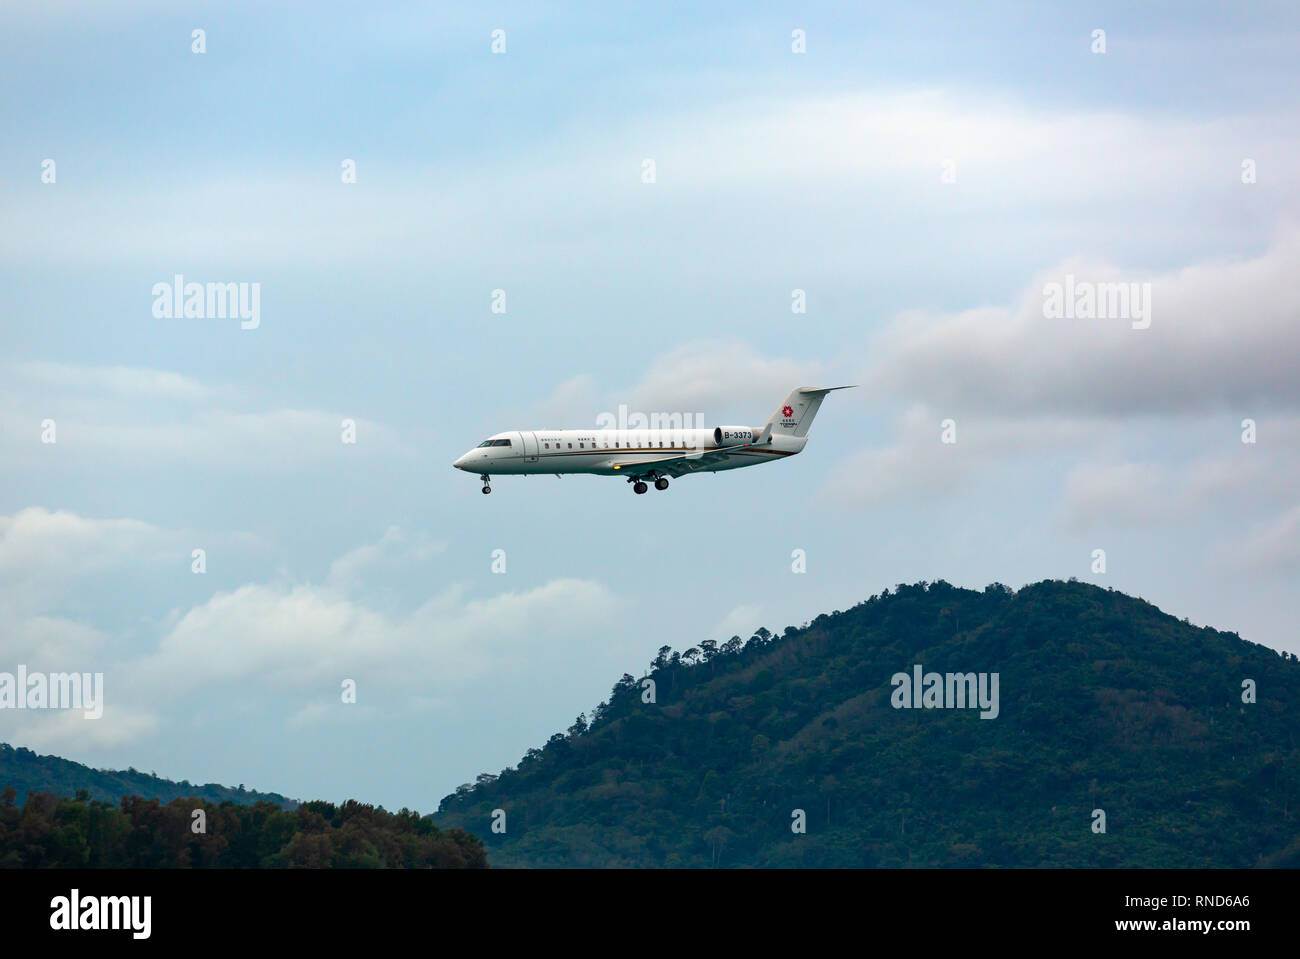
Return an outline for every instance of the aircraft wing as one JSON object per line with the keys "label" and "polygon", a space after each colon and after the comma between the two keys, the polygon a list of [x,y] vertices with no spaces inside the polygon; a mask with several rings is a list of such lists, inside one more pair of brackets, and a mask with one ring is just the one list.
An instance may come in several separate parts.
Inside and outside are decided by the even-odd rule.
{"label": "aircraft wing", "polygon": [[749,447],[754,444],[740,444],[732,446],[716,448],[703,452],[684,452],[654,460],[617,460],[610,462],[614,470],[626,470],[633,475],[650,470],[675,478],[695,472],[708,470],[727,459],[728,452]]}

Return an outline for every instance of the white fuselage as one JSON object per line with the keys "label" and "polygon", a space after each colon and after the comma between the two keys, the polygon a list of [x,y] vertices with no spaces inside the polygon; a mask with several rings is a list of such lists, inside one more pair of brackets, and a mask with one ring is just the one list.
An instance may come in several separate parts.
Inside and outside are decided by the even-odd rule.
{"label": "white fuselage", "polygon": [[[580,473],[626,477],[635,494],[645,494],[651,480],[657,490],[667,490],[671,479],[696,473],[731,470],[787,458],[805,449],[809,427],[826,395],[842,387],[799,387],[789,393],[761,430],[746,426],[719,426],[712,428],[653,428],[508,431],[494,435],[455,460],[453,467],[482,476],[482,493],[491,493],[491,475]],[[663,420],[650,419],[649,423],[662,424]]]}
{"label": "white fuselage", "polygon": [[[499,433],[454,461],[455,468],[482,475],[583,473],[605,475],[636,475],[641,472],[654,473],[667,457],[678,457],[688,472],[692,462],[722,448],[740,447],[758,437],[760,430],[733,427],[724,429],[658,429],[627,430],[607,429],[510,431]],[[801,452],[807,441],[807,436],[773,436],[769,444],[727,450],[700,464],[699,471],[706,472],[740,468],[787,457]]]}

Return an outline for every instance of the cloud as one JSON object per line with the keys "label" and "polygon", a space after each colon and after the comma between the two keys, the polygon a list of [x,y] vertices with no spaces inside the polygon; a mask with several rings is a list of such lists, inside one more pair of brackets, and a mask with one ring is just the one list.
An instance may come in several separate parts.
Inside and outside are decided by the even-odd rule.
{"label": "cloud", "polygon": [[0,670],[11,671],[19,663],[41,672],[86,671],[100,665],[108,640],[107,635],[90,625],[61,617],[42,615],[24,616],[11,605],[12,597],[0,597],[0,616],[7,625],[0,637]]}
{"label": "cloud", "polygon": [[23,745],[36,750],[48,750],[57,752],[94,750],[129,745],[154,735],[162,725],[159,715],[153,711],[124,703],[116,697],[114,689],[106,676],[104,690],[104,712],[99,718],[87,718],[82,710],[0,710],[0,740]]}
{"label": "cloud", "polygon": [[[1249,260],[1201,264],[1161,274],[1119,270],[1106,265],[1081,261],[1061,263],[1033,281],[1014,308],[987,307],[932,317],[913,315],[901,317],[880,339],[876,364],[868,379],[881,393],[903,394],[959,415],[979,412],[1021,416],[1066,415],[1120,419],[1143,415],[1192,415],[1224,410],[1247,415],[1273,409],[1300,410],[1300,377],[1295,376],[1294,359],[1300,352],[1300,288],[1294,281],[1294,264],[1300,261],[1300,230],[1286,229],[1266,253]],[[1092,284],[1119,280],[1151,284],[1151,326],[1135,330],[1130,319],[1049,319],[1044,317],[1044,285],[1063,281],[1068,274]]]}
{"label": "cloud", "polygon": [[1290,571],[1300,566],[1300,505],[1296,505],[1258,526],[1240,547],[1234,551],[1234,557],[1239,566],[1252,570]]}
{"label": "cloud", "polygon": [[746,343],[738,340],[702,340],[683,345],[655,357],[642,379],[626,391],[625,401],[633,410],[703,412],[754,408],[753,423],[763,423],[791,390],[800,386],[820,386],[825,375],[822,363],[791,358],[762,356]]}
{"label": "cloud", "polygon": [[[928,499],[971,485],[985,470],[1014,463],[1022,470],[1065,470],[1060,507],[1067,526],[1077,529],[1111,521],[1132,525],[1166,524],[1208,506],[1239,519],[1290,495],[1300,476],[1300,383],[1291,368],[1300,352],[1300,291],[1289,276],[1300,254],[1300,230],[1284,229],[1269,250],[1248,260],[1199,264],[1158,274],[1122,271],[1079,261],[1061,263],[1032,280],[1013,308],[983,307],[934,316],[906,314],[876,336],[866,383],[877,404],[903,404],[894,440],[854,454],[826,484],[839,503],[866,506],[902,499]],[[1044,318],[1044,287],[1068,274],[1087,282],[1127,281],[1151,283],[1151,327],[1135,330],[1130,319],[1068,320]],[[1239,423],[1256,419],[1260,436],[1256,444],[1241,444]],[[957,443],[939,443],[939,423],[946,418],[956,421]]]}
{"label": "cloud", "polygon": [[396,567],[413,563],[422,563],[446,550],[447,543],[433,541],[421,533],[411,536],[397,526],[390,526],[378,542],[351,550],[331,563],[326,583],[335,589],[346,590],[357,588],[368,579],[378,573],[392,574]]}
{"label": "cloud", "polygon": [[614,598],[604,586],[588,580],[558,579],[532,589],[469,601],[458,587],[449,588],[408,614],[384,613],[325,587],[251,584],[219,594],[186,612],[161,641],[157,651],[135,667],[142,684],[166,696],[179,696],[192,687],[241,682],[266,690],[308,690],[365,674],[419,687],[433,680],[439,687],[460,686],[492,669],[506,669],[520,639],[580,649],[584,631],[571,629],[569,612],[580,608],[586,618],[598,618],[614,610]]}
{"label": "cloud", "polygon": [[0,658],[38,670],[105,672],[105,716],[82,727],[55,712],[0,716],[1,730],[11,739],[53,747],[117,746],[151,734],[183,704],[193,709],[205,698],[228,703],[232,687],[241,704],[285,701],[291,726],[302,727],[334,717],[320,690],[339,691],[342,680],[355,679],[368,695],[407,696],[413,709],[449,703],[477,682],[529,681],[539,661],[551,666],[586,658],[618,603],[608,588],[592,580],[560,578],[532,587],[476,598],[452,584],[408,610],[375,602],[387,598],[388,577],[410,572],[442,552],[444,544],[393,526],[376,542],[347,552],[331,563],[326,583],[246,583],[167,616],[153,610],[157,638],[142,652],[131,653],[116,633],[63,616],[71,583],[149,564],[164,557],[175,534],[135,519],[94,520],[68,512],[31,508],[0,520],[0,610],[8,627],[0,637]]}
{"label": "cloud", "polygon": [[[0,451],[10,465],[32,466],[92,459],[97,467],[181,464],[238,469],[298,470],[325,462],[403,454],[408,451],[396,430],[351,412],[285,408],[241,410],[251,402],[226,387],[210,387],[176,372],[137,368],[76,366],[31,362],[16,367],[20,388],[0,394]],[[56,444],[42,442],[44,420],[55,421]],[[355,443],[343,443],[343,421],[355,422]]]}
{"label": "cloud", "polygon": [[733,636],[738,636],[745,640],[762,625],[763,607],[756,605],[741,605],[732,609],[707,635],[721,643],[725,642]]}
{"label": "cloud", "polygon": [[174,535],[136,519],[91,519],[63,510],[51,511],[41,507],[30,507],[10,516],[0,516],[0,602],[22,609],[40,609],[72,588],[77,581],[128,565],[164,561],[176,543]]}
{"label": "cloud", "polygon": [[117,395],[193,402],[210,398],[214,391],[190,377],[174,372],[123,366],[101,367],[35,361],[11,365],[10,372],[15,379],[28,380],[32,385],[64,392],[108,393]]}
{"label": "cloud", "polygon": [[520,422],[535,422],[536,428],[555,429],[579,426],[584,423],[593,424],[598,413],[606,403],[599,398],[599,389],[595,378],[588,374],[579,374],[560,383],[548,397],[528,408],[521,416]]}
{"label": "cloud", "polygon": [[655,356],[640,379],[627,385],[601,389],[592,375],[586,373],[564,382],[528,416],[545,418],[550,426],[593,424],[602,412],[617,418],[621,406],[626,406],[628,415],[639,412],[645,415],[681,413],[691,426],[699,414],[709,426],[718,425],[720,416],[740,417],[739,425],[761,425],[790,391],[797,387],[823,385],[828,376],[824,363],[792,358],[763,356],[748,343],[735,339],[705,340],[688,342]]}
{"label": "cloud", "polygon": [[300,729],[335,722],[342,722],[371,719],[379,714],[376,708],[355,703],[344,703],[341,696],[330,702],[310,702],[292,714],[287,721],[288,727]]}
{"label": "cloud", "polygon": [[[502,236],[535,237],[537,262],[644,263],[645,250],[668,238],[685,264],[707,263],[714,275],[776,261],[803,273],[862,269],[864,225],[941,217],[995,218],[1009,230],[1054,230],[1062,213],[1074,221],[1112,222],[1120,210],[1132,231],[1162,234],[1187,198],[1236,210],[1242,200],[1226,190],[1239,159],[1225,164],[1221,143],[1248,144],[1259,159],[1292,157],[1297,141],[1290,125],[1268,116],[1202,120],[1090,110],[1038,109],[995,94],[967,91],[874,89],[831,95],[741,100],[656,118],[632,117],[616,128],[575,126],[527,151],[498,151],[492,163],[447,159],[434,167],[385,164],[382,176],[364,173],[356,188],[342,189],[333,177],[231,169],[228,158],[176,180],[160,176],[90,192],[12,190],[4,201],[11,228],[0,235],[0,255],[15,263],[202,262],[209,265],[311,265],[439,261],[447,269],[475,269],[500,257]],[[1297,175],[1287,162],[1270,165],[1280,208],[1296,211]],[[651,187],[639,182],[642,158],[656,160],[659,181]],[[956,163],[956,184],[940,184],[944,162]],[[632,252],[620,241],[630,233],[644,239]],[[566,197],[564,219],[556,222],[556,196]]]}
{"label": "cloud", "polygon": [[1167,493],[1169,479],[1151,463],[1122,463],[1106,465],[1085,464],[1077,467],[1066,478],[1063,502],[1071,525],[1082,528],[1097,522],[1107,522],[1128,525],[1140,525],[1177,515],[1174,504],[1158,494],[1164,489]]}
{"label": "cloud", "polygon": [[[1087,448],[1099,431],[1098,424],[1086,420],[1047,417],[959,416],[918,403],[908,408],[897,420],[897,439],[891,443],[859,451],[837,466],[825,485],[826,493],[839,503],[862,507],[903,500],[927,500],[960,487],[984,468],[1002,465],[1017,465],[1045,455]],[[952,420],[953,443],[944,442],[947,420]]]}
{"label": "cloud", "polygon": [[[1225,429],[1221,421],[1196,419],[1178,431],[1198,440],[1201,449],[1222,449],[1218,455],[1181,456],[1176,449],[1159,460],[1152,459],[1117,462],[1082,462],[1073,467],[1065,478],[1062,503],[1067,524],[1076,530],[1099,524],[1137,526],[1186,525],[1188,517],[1208,515],[1235,524],[1281,501],[1290,501],[1300,485],[1300,449],[1278,441],[1278,431],[1287,432],[1287,420],[1269,423],[1274,434],[1268,447],[1239,443],[1235,429]],[[1137,430],[1129,438],[1133,446],[1146,446]]]}

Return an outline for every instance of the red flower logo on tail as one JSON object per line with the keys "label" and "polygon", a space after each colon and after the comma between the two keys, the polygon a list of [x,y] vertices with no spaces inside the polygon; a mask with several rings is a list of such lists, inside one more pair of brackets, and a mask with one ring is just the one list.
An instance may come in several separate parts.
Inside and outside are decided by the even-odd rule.
{"label": "red flower logo on tail", "polygon": [[783,407],[782,412],[783,416],[788,418],[793,416],[793,410],[791,406],[787,405]]}

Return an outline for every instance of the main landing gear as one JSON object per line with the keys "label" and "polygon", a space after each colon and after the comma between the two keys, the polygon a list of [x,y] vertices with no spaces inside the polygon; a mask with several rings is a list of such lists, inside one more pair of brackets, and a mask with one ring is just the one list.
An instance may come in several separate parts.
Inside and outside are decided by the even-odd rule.
{"label": "main landing gear", "polygon": [[648,487],[645,479],[653,478],[654,484],[656,489],[662,491],[667,489],[669,485],[669,481],[667,477],[649,474],[645,477],[629,477],[628,482],[632,483],[633,492],[640,496],[648,491]]}
{"label": "main landing gear", "polygon": [[490,475],[484,474],[481,477],[483,482],[482,493],[486,495],[491,493],[491,488],[489,484]]}

